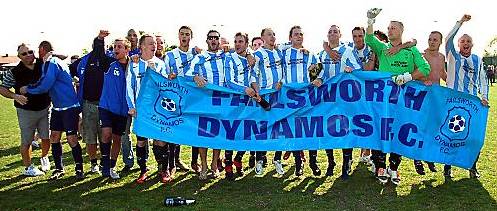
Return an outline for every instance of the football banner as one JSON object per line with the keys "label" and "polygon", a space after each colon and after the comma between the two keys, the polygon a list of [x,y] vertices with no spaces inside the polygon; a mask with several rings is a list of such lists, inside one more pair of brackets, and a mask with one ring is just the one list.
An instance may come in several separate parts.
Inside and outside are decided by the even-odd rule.
{"label": "football banner", "polygon": [[396,85],[391,79],[391,75],[383,72],[359,71],[337,75],[318,88],[308,84],[286,84],[279,90],[265,90],[260,93],[272,106],[268,112],[246,95],[221,87],[209,84],[205,87],[199,88],[192,82],[180,77],[171,81],[152,71],[148,71],[142,81],[141,88],[137,101],[137,115],[134,121],[133,130],[135,134],[149,138],[185,145],[228,150],[277,151],[311,150],[338,148],[366,148],[398,153],[409,158],[448,164],[466,168],[471,167],[483,145],[487,120],[488,108],[482,105],[477,97],[462,93],[440,86],[427,86],[413,81],[401,86]]}

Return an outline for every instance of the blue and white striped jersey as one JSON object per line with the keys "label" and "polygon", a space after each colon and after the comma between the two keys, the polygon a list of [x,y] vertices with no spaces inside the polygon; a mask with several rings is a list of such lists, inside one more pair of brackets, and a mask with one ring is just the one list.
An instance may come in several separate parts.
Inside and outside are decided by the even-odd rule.
{"label": "blue and white striped jersey", "polygon": [[354,53],[357,57],[356,59],[361,67],[362,68],[364,68],[364,66],[369,60],[372,52],[369,46],[365,44],[364,43],[364,47],[361,49],[359,49],[355,48],[355,46],[353,42],[349,42],[348,45],[348,46],[352,48]]}
{"label": "blue and white striped jersey", "polygon": [[184,73],[186,73],[190,67],[190,64],[196,54],[195,48],[191,48],[186,52],[182,51],[179,47],[167,52],[164,59],[166,64],[170,68],[171,72],[176,74],[179,76],[184,76]]}
{"label": "blue and white striped jersey", "polygon": [[330,78],[331,78],[340,73],[343,73],[346,66],[350,67],[354,69],[361,69],[361,66],[358,64],[356,55],[354,55],[353,49],[344,44],[342,44],[332,50],[337,50],[341,57],[340,61],[334,63],[329,54],[324,50],[319,53],[318,57],[320,62],[323,68],[319,74],[317,78],[324,80]]}
{"label": "blue and white striped jersey", "polygon": [[[140,91],[141,83],[142,78],[144,77],[147,70],[154,71],[166,77],[168,76],[168,72],[164,62],[158,58],[154,56],[153,58],[147,61],[140,58],[139,63],[134,63],[133,61],[129,61],[127,68],[126,79],[126,100],[129,108],[136,108],[135,102],[138,95]],[[151,67],[150,63],[154,65],[156,67]]]}
{"label": "blue and white striped jersey", "polygon": [[254,66],[254,70],[256,77],[257,82],[261,89],[271,89],[275,88],[278,82],[284,82],[285,66],[282,53],[279,49],[275,49],[271,50],[263,47],[262,47],[255,52],[254,51],[254,55],[256,62]]}
{"label": "blue and white striped jersey", "polygon": [[248,63],[247,58],[241,56],[235,52],[231,53],[228,53],[226,57],[225,64],[225,70],[227,87],[244,93],[245,88],[250,87],[251,82],[256,82],[255,77],[255,73],[252,67],[250,67]]}
{"label": "blue and white striped jersey", "polygon": [[298,49],[291,47],[284,51],[283,53],[286,72],[285,75],[286,75],[285,82],[288,83],[310,83],[309,72],[308,70],[310,66],[317,63],[317,57],[313,54],[305,54]]}
{"label": "blue and white striped jersey", "polygon": [[456,50],[454,44],[454,38],[456,34],[461,26],[461,23],[457,22],[453,29],[449,33],[446,40],[447,75],[447,87],[462,92],[477,96],[480,92],[483,99],[488,100],[488,96],[489,88],[486,73],[483,67],[482,58],[472,53],[468,58],[462,55]]}
{"label": "blue and white striped jersey", "polygon": [[281,43],[276,45],[277,47],[275,48],[277,48],[283,52],[292,47],[292,45],[290,41],[284,43]]}
{"label": "blue and white striped jersey", "polygon": [[216,53],[205,51],[201,53],[196,55],[192,61],[190,65],[190,69],[186,72],[185,71],[185,76],[190,79],[193,79],[194,76],[197,75],[204,77],[208,83],[213,84],[220,86],[225,86],[225,70],[224,66],[226,54],[222,51],[217,51]]}

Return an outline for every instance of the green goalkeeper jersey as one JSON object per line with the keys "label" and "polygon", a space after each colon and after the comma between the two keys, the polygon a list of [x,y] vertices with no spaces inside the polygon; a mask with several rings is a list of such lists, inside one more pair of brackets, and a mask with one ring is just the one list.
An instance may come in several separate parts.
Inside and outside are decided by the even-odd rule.
{"label": "green goalkeeper jersey", "polygon": [[402,49],[394,55],[389,56],[387,55],[388,49],[392,47],[391,43],[386,43],[382,42],[372,34],[367,34],[365,38],[366,43],[374,52],[379,60],[379,71],[384,71],[392,73],[394,75],[399,75],[407,72],[412,73],[416,67],[424,76],[428,76],[430,71],[430,67],[427,61],[423,57],[417,48],[414,46],[407,48]]}

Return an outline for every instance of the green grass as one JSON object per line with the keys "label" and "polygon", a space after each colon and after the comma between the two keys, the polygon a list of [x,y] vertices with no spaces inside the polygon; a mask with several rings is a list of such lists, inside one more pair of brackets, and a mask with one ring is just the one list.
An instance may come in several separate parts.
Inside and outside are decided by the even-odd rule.
{"label": "green grass", "polygon": [[[282,177],[277,177],[272,164],[267,168],[265,176],[261,178],[255,177],[253,170],[246,170],[246,175],[242,178],[232,182],[220,179],[203,182],[198,180],[192,172],[179,172],[173,184],[163,185],[155,178],[142,185],[135,185],[134,180],[138,175],[135,164],[135,170],[117,181],[113,181],[89,174],[83,181],[78,181],[74,178],[73,161],[68,145],[64,144],[64,161],[66,165],[66,176],[59,181],[47,181],[49,175],[33,178],[20,176],[23,168],[19,151],[19,133],[16,114],[11,102],[1,98],[0,103],[0,172],[0,210],[141,210],[151,210],[164,208],[162,202],[165,196],[181,196],[196,199],[198,204],[178,209],[216,210],[263,209],[280,210],[328,210],[332,209],[349,210],[441,210],[497,210],[497,159],[495,155],[497,148],[495,129],[497,124],[495,106],[490,110],[485,144],[480,158],[479,167],[482,176],[479,180],[469,179],[467,171],[457,168],[453,168],[454,180],[445,182],[441,172],[443,166],[437,163],[438,173],[428,173],[424,176],[420,176],[415,173],[412,160],[404,158],[401,166],[402,182],[398,187],[389,184],[385,186],[378,184],[364,166],[354,163],[352,177],[347,181],[343,181],[336,176],[315,178],[311,176],[310,169],[306,166],[305,175],[299,178],[295,177],[291,165],[286,167],[287,173]],[[186,164],[190,161],[190,147],[183,147],[181,157]],[[497,105],[497,88],[491,87],[491,105]],[[325,154],[320,150],[319,158],[322,171],[326,169]],[[34,151],[34,163],[39,165],[40,149]],[[149,164],[155,170],[155,162],[151,154]],[[85,170],[89,169],[89,159],[85,156]],[[336,150],[335,158],[341,158],[341,152]],[[358,158],[358,150],[354,150],[354,157]],[[341,159],[337,159],[337,167],[341,166]],[[335,168],[335,174],[340,174],[340,168]],[[122,168],[123,163],[119,160],[118,169]],[[248,155],[243,158],[246,167]],[[293,157],[286,162],[293,163]]]}

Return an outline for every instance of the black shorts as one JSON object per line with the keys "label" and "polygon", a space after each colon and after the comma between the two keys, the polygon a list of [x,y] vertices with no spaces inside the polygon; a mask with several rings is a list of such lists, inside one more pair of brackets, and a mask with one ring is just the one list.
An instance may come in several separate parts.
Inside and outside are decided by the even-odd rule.
{"label": "black shorts", "polygon": [[52,109],[50,117],[50,130],[53,131],[62,131],[66,132],[66,135],[76,135],[78,130],[79,116],[80,111],[81,113],[81,108],[79,107],[75,107],[65,110],[56,110]]}
{"label": "black shorts", "polygon": [[125,116],[121,116],[102,108],[99,108],[99,112],[100,126],[102,128],[110,127],[112,130],[112,134],[120,136],[124,135],[126,128],[127,118],[129,117]]}
{"label": "black shorts", "polygon": [[148,141],[148,138],[136,135],[137,141]]}

